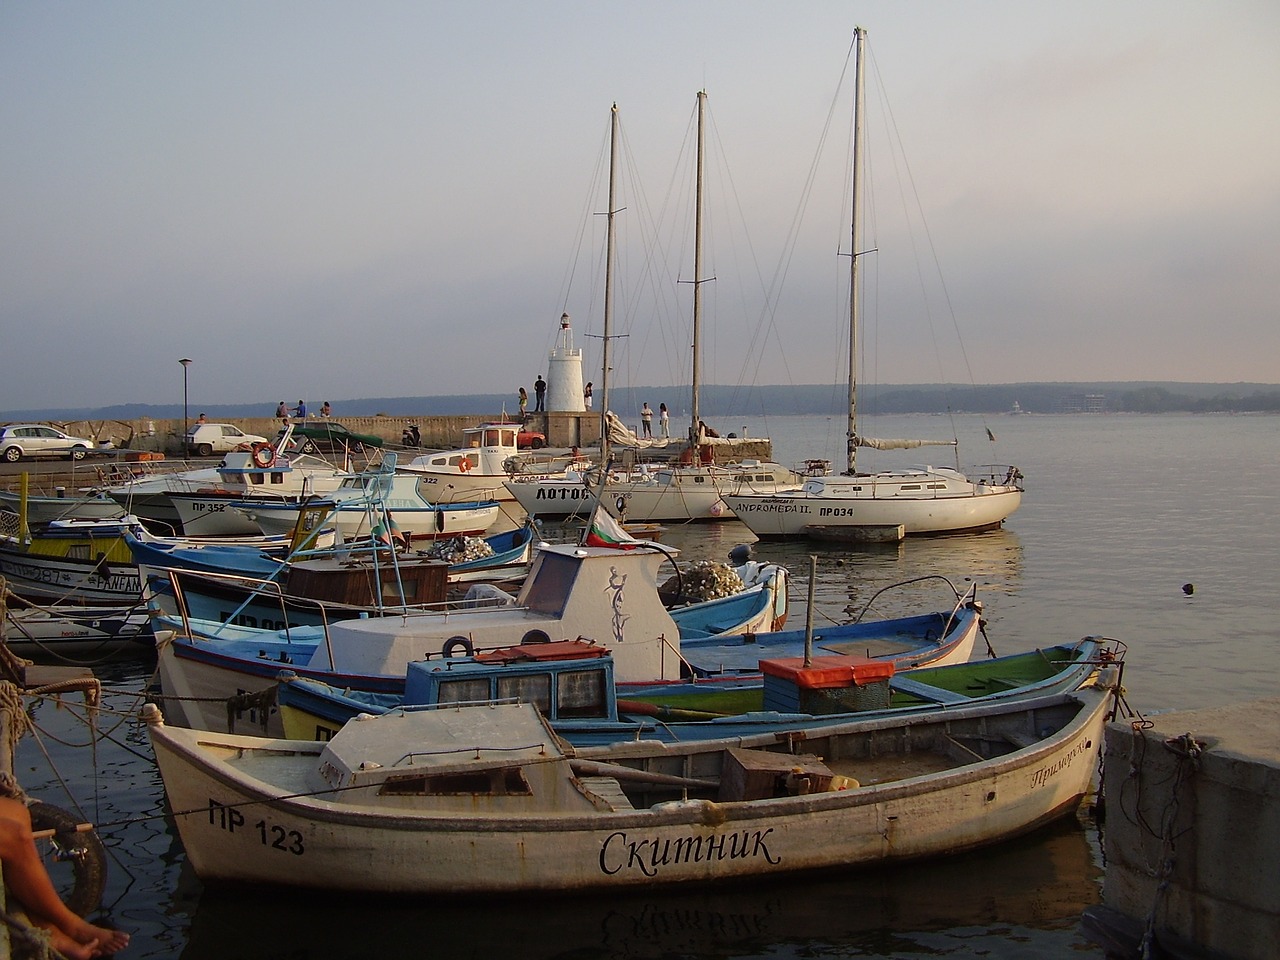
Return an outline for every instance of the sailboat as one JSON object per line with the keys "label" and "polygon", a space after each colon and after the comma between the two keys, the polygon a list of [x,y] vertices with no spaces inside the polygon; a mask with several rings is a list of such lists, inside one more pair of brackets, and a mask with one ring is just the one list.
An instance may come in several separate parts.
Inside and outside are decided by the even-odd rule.
{"label": "sailboat", "polygon": [[614,228],[618,119],[616,103],[611,111],[611,154],[609,188],[601,403],[602,465],[598,474],[571,472],[563,477],[526,479],[514,478],[505,485],[529,515],[542,518],[589,517],[598,501],[615,517],[633,522],[676,522],[734,519],[724,501],[726,494],[745,491],[766,494],[798,486],[803,478],[777,463],[752,460],[722,464],[715,463],[714,451],[717,438],[708,436],[700,418],[702,246],[704,127],[706,93],[697,93],[698,111],[694,273],[692,398],[690,430],[684,456],[670,464],[641,464],[627,473],[611,470],[609,452],[611,443],[644,445],[626,431],[608,407],[612,301],[611,273],[614,260]]}
{"label": "sailboat", "polygon": [[870,473],[857,471],[856,452],[858,446],[882,450],[909,449],[931,444],[954,445],[954,441],[870,438],[858,434],[856,419],[856,374],[860,284],[858,268],[862,221],[861,189],[865,102],[863,73],[866,30],[856,28],[855,109],[852,174],[852,232],[850,288],[847,465],[844,474],[808,477],[801,488],[772,495],[752,493],[727,494],[724,499],[735,515],[761,539],[798,538],[864,540],[885,539],[881,531],[893,531],[893,536],[974,532],[998,527],[1019,507],[1023,491],[1021,471],[1006,465],[984,467],[981,474],[967,475],[957,469],[931,466]]}

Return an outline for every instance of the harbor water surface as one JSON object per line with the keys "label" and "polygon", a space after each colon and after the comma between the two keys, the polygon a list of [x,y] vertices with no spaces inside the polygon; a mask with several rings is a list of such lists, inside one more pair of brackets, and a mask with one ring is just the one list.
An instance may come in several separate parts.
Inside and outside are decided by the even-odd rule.
{"label": "harbor water surface", "polygon": [[[84,811],[111,853],[104,918],[134,934],[125,956],[220,960],[336,960],[400,955],[439,958],[525,958],[1102,957],[1081,931],[1080,912],[1101,898],[1100,827],[1088,817],[1067,820],[1014,842],[953,858],[727,888],[565,898],[475,897],[455,901],[357,898],[332,894],[205,889],[186,864],[136,712],[155,665],[148,660],[107,658],[94,666],[107,688],[95,741],[78,722],[76,710],[41,701],[31,711],[37,730],[20,744],[15,770],[23,787],[43,801]],[[1099,634],[1127,643],[1126,702],[1143,713],[1210,706],[1272,695],[1277,666],[1273,556],[1280,530],[1274,479],[1280,466],[1279,418],[1238,416],[1026,416],[886,418],[863,425],[875,435],[961,436],[963,463],[1015,463],[1026,475],[1025,503],[1001,531],[869,547],[757,543],[757,557],[785,562],[793,571],[791,626],[803,626],[810,554],[817,557],[815,622],[849,619],[871,602],[868,618],[890,617],[941,606],[950,596],[941,576],[962,589],[973,582],[986,606],[986,635],[995,654],[1007,654]],[[811,417],[738,420],[719,429],[772,435],[779,461],[843,457],[843,420]],[[671,528],[662,537],[687,559],[723,559],[751,534],[737,521]],[[937,465],[953,465],[947,448],[928,448]],[[864,470],[907,462],[862,460]]]}

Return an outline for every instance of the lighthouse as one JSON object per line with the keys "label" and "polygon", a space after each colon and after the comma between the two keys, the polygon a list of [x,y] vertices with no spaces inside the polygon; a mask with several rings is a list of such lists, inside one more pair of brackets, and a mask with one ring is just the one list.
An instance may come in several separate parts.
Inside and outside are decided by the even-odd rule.
{"label": "lighthouse", "polygon": [[546,408],[548,412],[583,412],[585,408],[583,395],[582,350],[574,348],[569,314],[564,313],[560,321],[560,329],[556,346],[549,352],[547,382]]}

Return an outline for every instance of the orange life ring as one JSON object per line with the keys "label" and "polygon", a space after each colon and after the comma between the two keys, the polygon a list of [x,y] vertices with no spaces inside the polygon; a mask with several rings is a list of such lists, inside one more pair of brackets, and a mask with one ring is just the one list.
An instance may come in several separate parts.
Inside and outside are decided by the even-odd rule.
{"label": "orange life ring", "polygon": [[460,471],[464,473],[469,471],[472,467],[472,464],[469,458],[464,456],[459,462],[458,466]]}
{"label": "orange life ring", "polygon": [[274,466],[276,458],[275,450],[270,444],[261,442],[252,444],[251,451],[251,458],[255,466],[261,469],[267,469]]}

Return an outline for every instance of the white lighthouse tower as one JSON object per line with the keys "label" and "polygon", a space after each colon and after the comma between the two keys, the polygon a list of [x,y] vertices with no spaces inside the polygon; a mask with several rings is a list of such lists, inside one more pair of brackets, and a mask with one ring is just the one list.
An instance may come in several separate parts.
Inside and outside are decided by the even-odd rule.
{"label": "white lighthouse tower", "polygon": [[560,321],[560,331],[556,347],[549,352],[547,381],[546,409],[550,412],[583,412],[585,408],[583,393],[582,360],[582,351],[574,348],[569,314],[564,313]]}

